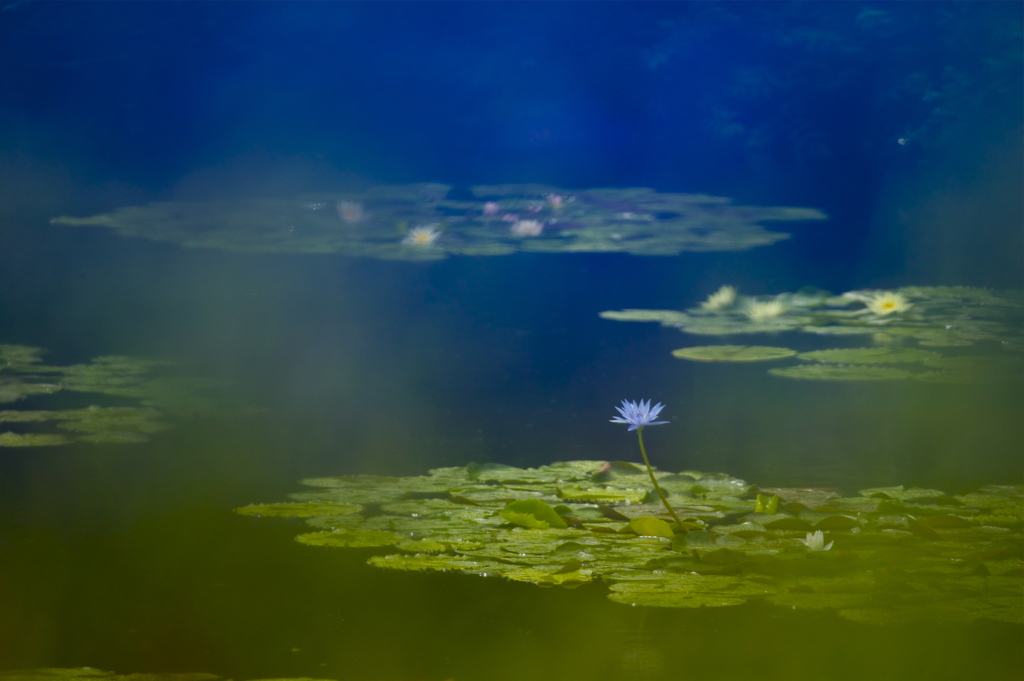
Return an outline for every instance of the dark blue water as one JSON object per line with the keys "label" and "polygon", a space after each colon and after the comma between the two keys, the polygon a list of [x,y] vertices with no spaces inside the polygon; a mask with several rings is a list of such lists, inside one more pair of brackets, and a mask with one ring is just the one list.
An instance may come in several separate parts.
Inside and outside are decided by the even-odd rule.
{"label": "dark blue water", "polygon": [[[357,473],[404,475],[481,460],[529,466],[567,459],[636,459],[635,442],[607,422],[621,398],[663,400],[671,425],[648,434],[652,458],[665,469],[722,470],[760,484],[858,488],[904,484],[958,491],[1022,481],[1020,386],[807,384],[768,377],[762,368],[699,365],[672,359],[671,349],[701,342],[656,325],[602,321],[603,310],[690,308],[724,283],[751,294],[776,294],[810,285],[836,291],[922,284],[1024,288],[1021,4],[1016,2],[798,3],[10,2],[0,10],[0,342],[46,347],[50,363],[65,365],[113,354],[173,357],[194,374],[223,381],[228,403],[261,407],[256,417],[186,421],[146,445],[5,449],[0,463],[0,669],[87,665],[122,672],[203,671],[236,678],[299,677],[346,679],[677,678],[682,668],[710,677],[913,678],[1018,678],[1020,626],[923,624],[880,631],[817,613],[784,619],[754,607],[718,612],[638,611],[607,602],[598,588],[555,591],[449,575],[394,575],[363,566],[367,553],[307,549],[291,542],[301,525],[234,518],[236,505],[285,499],[302,477]],[[780,226],[792,239],[750,251],[673,256],[534,254],[408,262],[283,253],[239,254],[49,226],[55,215],[84,216],[151,201],[281,197],[331,190],[353,182],[546,183],[567,188],[642,186],[731,197],[740,204],[819,207],[828,222]],[[776,338],[772,344],[817,348],[806,338]]]}

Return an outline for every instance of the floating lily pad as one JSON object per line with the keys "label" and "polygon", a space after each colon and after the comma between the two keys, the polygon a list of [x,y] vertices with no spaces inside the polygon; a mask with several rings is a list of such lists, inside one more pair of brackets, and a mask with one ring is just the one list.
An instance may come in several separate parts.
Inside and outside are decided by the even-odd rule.
{"label": "floating lily pad", "polygon": [[675,535],[668,523],[658,518],[647,516],[642,516],[629,520],[629,529],[639,536],[661,537],[668,539],[673,539]]}
{"label": "floating lily pad", "polygon": [[[889,313],[876,312],[879,291],[855,290],[837,296],[811,288],[766,298],[738,295],[727,305],[701,305],[681,311],[630,309],[600,312],[602,318],[615,321],[657,322],[689,334],[718,336],[795,332],[826,336],[860,337],[873,346],[823,350],[801,353],[801,360],[841,364],[838,368],[823,369],[792,367],[772,369],[771,373],[787,377],[826,380],[889,380],[910,378],[933,383],[992,383],[1024,380],[1024,292],[952,287],[906,287],[883,294],[901,303],[903,309]],[[736,358],[727,356],[733,348],[748,348],[753,346],[709,346],[676,350],[674,356],[701,361],[739,361],[747,351],[736,350]],[[898,368],[857,370],[849,365],[883,365],[887,364],[912,365]],[[748,314],[754,308],[762,310],[762,314]],[[928,365],[927,371],[913,364]]]}
{"label": "floating lily pad", "polygon": [[459,570],[470,573],[481,573],[486,567],[486,563],[450,556],[419,553],[412,554],[398,554],[371,557],[368,562],[378,567],[411,571],[434,570],[442,571],[451,570]]}
{"label": "floating lily pad", "polygon": [[17,378],[0,379],[0,402],[12,402],[19,401],[33,395],[52,394],[61,391],[61,386],[55,383],[47,382],[38,382],[32,381],[26,378]]}
{"label": "floating lily pad", "polygon": [[[637,489],[643,477],[625,462],[574,461],[531,469],[506,470],[495,465],[437,469],[429,475],[406,478],[359,476],[310,480],[318,490],[303,494],[303,503],[243,507],[243,515],[301,515],[315,531],[298,536],[300,542],[318,546],[383,548],[387,554],[371,557],[370,564],[393,569],[455,571],[547,585],[571,585],[598,580],[610,585],[610,598],[616,602],[659,607],[724,607],[758,599],[790,609],[832,609],[853,619],[889,618],[896,622],[930,618],[1024,622],[1024,561],[1019,548],[1024,535],[1024,486],[989,486],[966,495],[950,496],[939,490],[897,487],[866,489],[850,497],[833,490],[773,488],[762,492],[778,500],[776,513],[757,513],[748,483],[720,473],[656,471],[685,527],[672,527],[660,505],[570,500],[558,495],[566,485],[557,471],[574,478],[579,491],[598,486],[609,493]],[[914,606],[892,612],[887,597],[894,589],[914,593]],[[495,491],[468,504],[464,500],[484,487]],[[487,473],[515,481],[480,480]],[[824,533],[817,545],[811,542],[811,531]],[[413,492],[443,487],[446,494]]]}
{"label": "floating lily pad", "polygon": [[701,346],[678,349],[673,351],[672,355],[679,358],[699,361],[726,362],[744,362],[774,360],[797,355],[796,351],[787,348],[764,346],[715,345],[711,346]]}
{"label": "floating lily pad", "polygon": [[789,516],[784,516],[761,521],[760,524],[767,529],[776,530],[785,530],[805,532],[815,529],[812,523],[802,518]]}
{"label": "floating lily pad", "polygon": [[643,502],[646,498],[648,493],[647,489],[626,489],[619,487],[609,487],[602,485],[596,485],[587,487],[575,486],[564,486],[558,488],[558,495],[565,500],[584,502],[615,503],[637,504]]}
{"label": "floating lily pad", "polygon": [[12,432],[0,433],[0,447],[52,446],[70,444],[72,440],[61,435],[40,433],[20,434]]}
{"label": "floating lily pad", "polygon": [[62,429],[93,434],[98,433],[135,432],[150,434],[165,430],[168,426],[160,420],[162,415],[159,411],[152,409],[128,407],[101,407],[93,405],[87,408],[78,410],[66,410],[53,413],[61,422],[58,427]]}
{"label": "floating lily pad", "polygon": [[287,502],[272,504],[256,504],[236,509],[239,514],[252,516],[297,517],[304,518],[322,516],[345,515],[359,512],[363,507],[355,504],[329,503],[314,503]]}
{"label": "floating lily pad", "polygon": [[720,575],[705,575],[690,573],[683,575],[678,575],[668,584],[651,581],[630,580],[612,584],[609,598],[616,602],[632,605],[684,608],[711,607],[722,607],[740,605],[752,597],[762,597],[772,593],[772,589],[752,583],[740,577]]}
{"label": "floating lily pad", "polygon": [[601,318],[617,321],[660,322],[663,326],[678,327],[690,322],[690,316],[684,313],[672,310],[643,310],[627,309],[616,311],[606,311],[599,314]]}
{"label": "floating lily pad", "polygon": [[87,433],[79,436],[76,441],[103,445],[110,444],[137,444],[145,442],[149,440],[149,435],[141,432],[122,430],[116,431],[104,431],[92,433]]}
{"label": "floating lily pad", "polygon": [[525,499],[511,502],[498,514],[503,518],[514,524],[528,528],[544,529],[553,528],[566,528],[567,524],[550,505],[539,499]]}
{"label": "floating lily pad", "polygon": [[543,568],[528,568],[512,569],[506,572],[503,576],[507,579],[546,585],[573,585],[590,581],[594,578],[593,571],[576,562],[557,569]]}
{"label": "floating lily pad", "polygon": [[340,529],[331,531],[325,531],[300,535],[297,539],[301,543],[314,546],[352,547],[377,547],[394,545],[402,540],[403,536],[392,532],[375,530]]}
{"label": "floating lily pad", "polygon": [[[23,424],[21,428],[33,431],[28,433],[9,432],[0,438],[0,446],[52,446],[76,441],[97,444],[131,444],[147,441],[152,435],[168,428],[167,415],[181,411],[194,415],[216,410],[210,399],[201,397],[201,391],[212,387],[210,382],[198,382],[186,377],[168,375],[158,376],[154,372],[166,372],[174,368],[168,362],[120,356],[97,357],[90,363],[63,367],[40,364],[43,350],[26,346],[0,345],[0,403],[18,402],[65,391],[82,392],[145,401],[146,407],[93,405],[82,409],[8,409],[0,412],[0,422]],[[35,432],[54,428],[75,433],[74,439],[50,432]]]}
{"label": "floating lily pad", "polygon": [[0,422],[42,422],[46,421],[59,420],[59,412],[53,411],[40,411],[24,410],[20,411],[14,410],[5,410],[0,412]]}
{"label": "floating lily pad", "polygon": [[[44,349],[31,346],[0,344],[0,369],[6,368],[23,369],[30,365],[34,365],[42,361],[42,357],[45,353]],[[33,367],[35,370],[39,367]]]}
{"label": "floating lily pad", "polygon": [[795,366],[772,369],[768,372],[781,377],[811,380],[856,381],[901,380],[911,377],[910,372],[889,367],[856,365],[852,366],[842,365],[799,365]]}
{"label": "floating lily pad", "polygon": [[816,521],[812,529],[825,531],[838,530],[849,530],[860,527],[860,522],[856,519],[852,517],[843,515],[828,515]]}
{"label": "floating lily pad", "polygon": [[800,360],[836,363],[857,364],[879,364],[923,362],[941,358],[940,353],[910,348],[883,348],[854,348],[822,350],[798,354]]}
{"label": "floating lily pad", "polygon": [[[690,194],[661,193],[641,188],[568,190],[539,185],[480,186],[471,188],[472,199],[449,199],[451,187],[437,184],[381,185],[347,193],[313,195],[279,200],[271,199],[195,202],[158,202],[86,218],[58,217],[50,222],[55,225],[83,227],[104,226],[124,235],[175,243],[183,246],[249,252],[335,253],[394,260],[430,260],[456,255],[481,256],[527,252],[622,252],[637,255],[673,255],[686,251],[738,251],[771,244],[789,235],[766,230],[761,223],[819,221],[826,215],[809,208],[735,206],[726,198]],[[434,238],[408,242],[409,229],[419,227],[440,234]],[[517,223],[529,221],[532,228],[516,230]]]}
{"label": "floating lily pad", "polygon": [[525,469],[495,464],[469,464],[466,468],[436,469],[431,471],[431,479],[435,480],[445,473],[451,473],[460,479],[468,473],[474,481],[489,483],[548,483],[588,479],[592,473],[593,461],[570,462],[552,464],[534,469]]}

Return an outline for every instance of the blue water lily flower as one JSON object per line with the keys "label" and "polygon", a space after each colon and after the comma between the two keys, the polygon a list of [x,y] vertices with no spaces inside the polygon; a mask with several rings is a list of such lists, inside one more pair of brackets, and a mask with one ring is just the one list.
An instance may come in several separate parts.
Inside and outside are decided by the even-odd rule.
{"label": "blue water lily flower", "polygon": [[654,421],[664,407],[663,403],[658,403],[652,407],[650,400],[633,402],[626,400],[622,400],[622,406],[614,408],[619,412],[620,416],[610,420],[614,423],[630,424],[628,431],[636,431],[640,450],[652,484],[663,505],[676,523],[676,528],[684,533],[686,526],[672,508],[664,492],[658,482],[647,455],[643,440],[642,433],[644,427],[650,425],[658,425],[668,423],[667,421]]}
{"label": "blue water lily flower", "polygon": [[615,423],[631,424],[627,431],[632,431],[650,425],[657,425],[669,423],[665,421],[653,421],[665,406],[661,402],[651,407],[650,400],[633,402],[622,399],[622,407],[615,407],[621,416],[610,420]]}

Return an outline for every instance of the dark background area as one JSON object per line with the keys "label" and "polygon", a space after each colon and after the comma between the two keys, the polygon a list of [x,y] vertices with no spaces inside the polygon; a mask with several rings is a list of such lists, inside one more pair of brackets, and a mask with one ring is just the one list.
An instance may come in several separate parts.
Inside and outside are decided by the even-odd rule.
{"label": "dark background area", "polygon": [[[1012,2],[816,3],[792,2],[555,3],[393,2],[283,3],[272,2],[132,3],[8,2],[0,18],[0,111],[0,148],[8,156],[7,172],[20,174],[19,163],[50,164],[97,189],[132,188],[148,196],[192,192],[289,192],[330,188],[346,176],[388,182],[438,181],[459,185],[499,182],[540,182],[572,187],[629,185],[726,195],[743,202],[819,206],[833,221],[795,246],[804,278],[826,288],[850,288],[853,281],[917,276],[999,287],[1018,286],[1024,257],[1020,236],[1022,82],[1020,5]],[[944,236],[961,259],[914,258],[915,248],[969,225],[972,238]],[[935,193],[958,205],[954,227],[944,222],[950,211]]]}

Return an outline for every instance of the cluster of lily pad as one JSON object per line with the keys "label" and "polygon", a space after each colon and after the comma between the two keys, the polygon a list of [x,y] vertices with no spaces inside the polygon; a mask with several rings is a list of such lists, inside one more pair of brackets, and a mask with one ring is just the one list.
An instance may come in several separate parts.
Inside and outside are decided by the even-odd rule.
{"label": "cluster of lily pad", "polygon": [[101,444],[138,443],[169,427],[166,418],[169,413],[182,408],[193,410],[208,403],[200,398],[200,389],[210,386],[206,381],[158,374],[169,366],[168,362],[123,356],[97,357],[87,364],[55,366],[42,363],[43,349],[34,347],[17,345],[0,345],[0,404],[13,405],[29,398],[65,392],[86,393],[136,401],[138,406],[90,405],[82,408],[36,409],[0,409],[0,447],[51,446],[82,442]]}
{"label": "cluster of lily pad", "polygon": [[257,199],[229,201],[157,202],[85,218],[59,217],[50,221],[57,226],[106,226],[123,235],[166,241],[186,246],[248,252],[333,253],[386,259],[428,260],[457,255],[503,255],[519,252],[622,252],[638,255],[673,255],[686,251],[726,251],[745,250],[787,238],[788,234],[765,230],[760,223],[772,221],[792,222],[825,219],[820,211],[808,208],[735,206],[726,198],[691,194],[661,193],[645,188],[611,188],[567,190],[545,185],[509,185],[475,186],[461,193],[446,184],[385,185],[337,194],[310,195],[292,199]]}
{"label": "cluster of lily pad", "polygon": [[763,489],[721,473],[656,473],[682,524],[674,522],[659,504],[644,468],[626,462],[570,461],[529,469],[493,464],[440,468],[415,477],[345,476],[302,480],[316,490],[293,494],[291,502],[251,505],[236,510],[243,515],[301,517],[314,530],[297,536],[298,542],[313,546],[386,549],[368,560],[371,565],[401,570],[455,571],[546,585],[576,586],[595,581],[607,586],[611,600],[625,604],[667,607],[730,606],[756,600],[796,609],[832,609],[853,620],[875,622],[928,619],[1024,621],[1024,486],[989,486],[966,495],[949,495],[937,490],[896,487],[863,490],[854,496],[827,489]]}
{"label": "cluster of lily pad", "polygon": [[931,382],[960,383],[1005,381],[1024,378],[1024,292],[962,287],[907,287],[885,292],[858,290],[836,296],[824,291],[809,289],[768,298],[739,296],[731,287],[723,287],[700,306],[685,310],[626,310],[601,312],[602,318],[620,321],[652,321],[690,334],[714,336],[800,332],[864,343],[861,347],[832,348],[803,353],[784,347],[753,345],[717,345],[680,348],[672,355],[687,360],[743,362],[795,358],[804,363],[770,369],[770,373],[788,378],[826,380],[885,380],[908,379]]}

